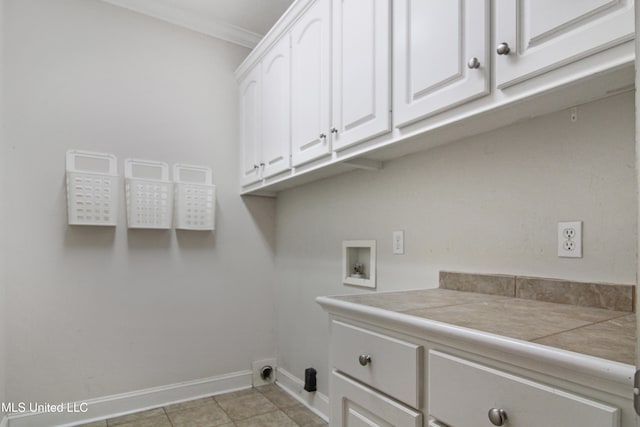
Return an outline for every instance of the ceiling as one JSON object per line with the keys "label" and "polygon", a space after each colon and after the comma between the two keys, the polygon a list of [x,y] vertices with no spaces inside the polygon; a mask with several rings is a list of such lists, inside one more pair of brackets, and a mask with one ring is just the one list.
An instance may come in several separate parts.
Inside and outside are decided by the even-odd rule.
{"label": "ceiling", "polygon": [[160,19],[200,32],[247,47],[253,48],[290,5],[294,0],[103,0],[109,3]]}

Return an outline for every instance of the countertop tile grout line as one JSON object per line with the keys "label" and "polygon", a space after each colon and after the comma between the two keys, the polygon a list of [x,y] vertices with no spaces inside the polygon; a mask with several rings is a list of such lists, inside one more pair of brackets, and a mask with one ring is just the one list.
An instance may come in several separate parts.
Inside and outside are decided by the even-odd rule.
{"label": "countertop tile grout line", "polygon": [[[543,336],[530,340],[530,342],[536,342],[536,341],[562,334],[569,332],[575,331],[581,329],[599,324],[605,323],[614,320],[630,315],[629,313],[625,313],[625,314],[606,319],[588,323],[588,324],[569,329],[559,332]],[[630,314],[635,314],[634,312]]]}
{"label": "countertop tile grout line", "polygon": [[[470,302],[458,303],[454,303],[442,305],[425,307],[416,308],[412,308],[407,310],[397,310],[397,312],[402,313],[408,313],[420,310],[425,310],[436,309],[455,306],[457,307],[484,304],[499,301],[499,299],[493,299],[495,300],[483,301]],[[512,297],[496,296],[499,298],[506,299]],[[396,311],[383,308],[382,309],[390,311]],[[485,293],[481,295],[486,295]],[[375,308],[380,308],[379,306]]]}

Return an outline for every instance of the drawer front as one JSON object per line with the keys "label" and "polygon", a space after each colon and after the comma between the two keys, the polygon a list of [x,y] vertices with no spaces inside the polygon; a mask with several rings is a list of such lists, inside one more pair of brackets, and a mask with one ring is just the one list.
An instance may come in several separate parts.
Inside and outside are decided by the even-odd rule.
{"label": "drawer front", "polygon": [[491,426],[488,413],[492,408],[505,410],[507,422],[503,425],[515,427],[536,427],[543,426],[554,427],[619,427],[619,409],[609,406],[569,393],[466,360],[431,350],[429,354],[429,414],[448,425],[459,427],[477,427],[482,425]]}
{"label": "drawer front", "polygon": [[[415,408],[421,408],[421,373],[422,347],[414,344],[334,320],[332,326],[331,349],[334,368],[343,372]],[[370,361],[363,366],[360,360],[360,356],[370,356]]]}
{"label": "drawer front", "polygon": [[331,427],[369,427],[373,426],[388,427],[422,427],[422,414],[371,389],[357,382],[334,371],[331,376]]}

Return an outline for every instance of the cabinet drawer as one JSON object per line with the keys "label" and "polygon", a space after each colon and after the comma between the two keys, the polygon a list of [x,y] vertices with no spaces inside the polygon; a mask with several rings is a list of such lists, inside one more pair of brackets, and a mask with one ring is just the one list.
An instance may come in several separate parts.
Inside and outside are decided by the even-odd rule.
{"label": "cabinet drawer", "polygon": [[516,427],[560,426],[565,427],[618,427],[620,422],[618,409],[548,386],[541,384],[472,362],[432,350],[429,354],[429,414],[449,425],[457,427],[476,427],[480,425],[492,425],[489,419],[489,411],[494,408],[504,410],[508,421],[505,425]]}
{"label": "cabinet drawer", "polygon": [[331,376],[331,427],[362,427],[369,426],[422,427],[422,414],[391,399],[369,388],[334,371]]}
{"label": "cabinet drawer", "polygon": [[[343,372],[415,408],[421,408],[421,373],[422,347],[411,343],[344,323],[339,321],[333,321],[332,330],[332,342],[331,349],[334,368]],[[360,362],[360,356],[370,356],[370,361],[363,366]]]}

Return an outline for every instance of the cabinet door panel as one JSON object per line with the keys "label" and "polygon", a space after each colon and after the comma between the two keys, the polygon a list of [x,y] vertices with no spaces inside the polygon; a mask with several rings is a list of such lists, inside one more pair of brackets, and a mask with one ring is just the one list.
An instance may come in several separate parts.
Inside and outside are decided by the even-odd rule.
{"label": "cabinet door panel", "polygon": [[[396,126],[402,126],[489,93],[489,0],[396,0],[394,4],[394,121]],[[474,57],[479,61],[479,68],[469,68],[466,64]]]}
{"label": "cabinet door panel", "polygon": [[269,177],[290,169],[291,120],[290,73],[290,52],[289,37],[285,36],[265,57],[262,62],[262,151],[263,177]]}
{"label": "cabinet door panel", "polygon": [[[421,363],[423,351],[421,346],[384,335],[338,321],[332,321],[332,337],[331,356],[333,363],[333,367],[389,395],[414,407],[420,407],[422,398],[421,393],[422,388],[421,377],[422,367]],[[372,362],[364,367],[360,363],[358,357],[363,354],[367,354],[372,358]]]}
{"label": "cabinet door panel", "polygon": [[447,424],[459,427],[476,427],[480,425],[489,425],[488,413],[491,408],[499,408],[505,410],[509,425],[526,427],[549,426],[578,427],[616,427],[620,425],[620,410],[598,402],[498,370],[453,356],[431,350],[429,354],[429,414]]}
{"label": "cabinet door panel", "polygon": [[634,23],[633,0],[582,0],[578,2],[569,0],[495,0],[496,12],[496,43],[508,42],[511,52],[507,55],[497,56],[495,61],[496,83],[499,88],[504,88],[596,53],[634,38]]}
{"label": "cabinet door panel", "polygon": [[291,31],[291,49],[292,69],[291,74],[292,88],[292,162],[294,166],[316,159],[330,153],[331,149],[328,137],[330,132],[329,121],[330,107],[329,103],[330,89],[329,81],[330,75],[330,5],[330,0],[319,0],[300,18]]}
{"label": "cabinet door panel", "polygon": [[391,399],[335,371],[331,375],[331,426],[338,427],[370,427],[374,426],[385,427],[417,427],[422,426],[422,414]]}
{"label": "cabinet door panel", "polygon": [[333,136],[333,148],[338,150],[389,131],[390,124],[390,0],[333,0],[333,70],[332,125],[337,131]]}
{"label": "cabinet door panel", "polygon": [[260,122],[261,97],[260,78],[261,68],[259,63],[245,78],[240,84],[240,106],[239,104],[240,126],[241,162],[241,181],[242,185],[248,185],[256,182],[260,180],[259,168],[256,167],[259,162],[260,155],[261,135]]}

